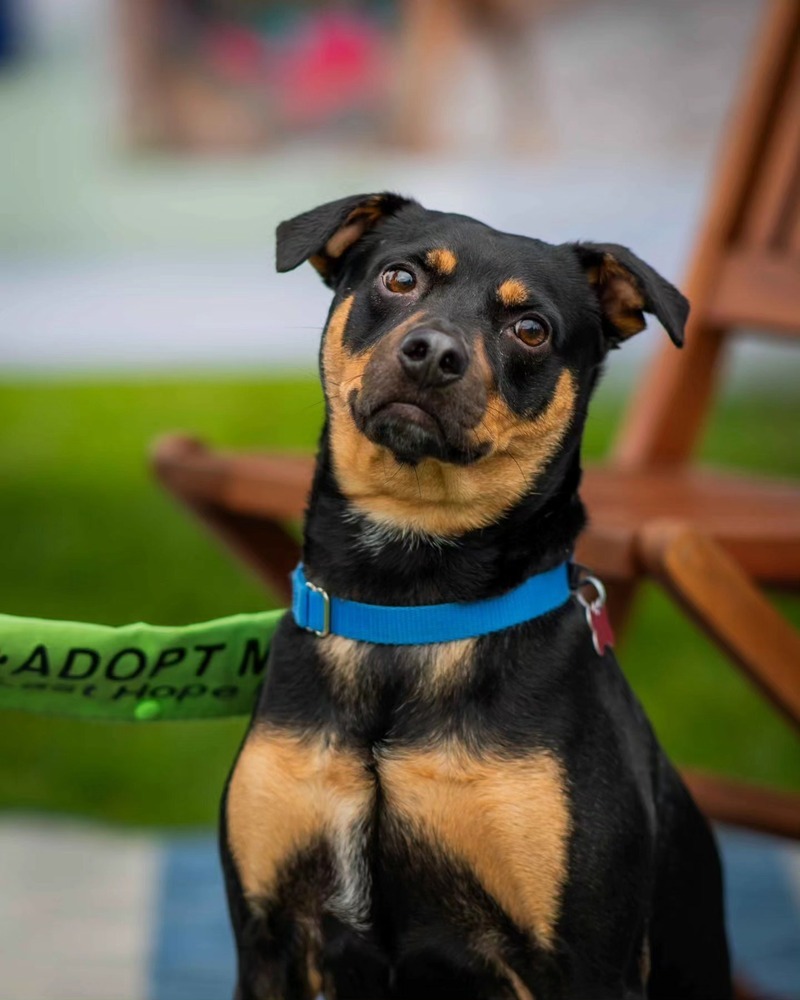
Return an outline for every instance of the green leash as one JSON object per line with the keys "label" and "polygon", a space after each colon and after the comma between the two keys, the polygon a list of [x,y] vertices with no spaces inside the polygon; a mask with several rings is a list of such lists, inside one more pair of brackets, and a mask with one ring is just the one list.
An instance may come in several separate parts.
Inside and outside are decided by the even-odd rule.
{"label": "green leash", "polygon": [[140,623],[117,627],[0,615],[0,708],[104,721],[162,721],[221,718],[251,714],[265,673],[270,642],[284,611],[278,610],[251,614],[243,614],[188,626],[166,627]]}

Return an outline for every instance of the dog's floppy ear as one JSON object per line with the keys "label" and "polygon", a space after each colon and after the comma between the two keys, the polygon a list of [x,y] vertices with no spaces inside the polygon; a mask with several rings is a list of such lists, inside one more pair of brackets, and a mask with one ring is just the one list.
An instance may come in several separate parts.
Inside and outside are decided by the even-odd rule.
{"label": "dog's floppy ear", "polygon": [[381,219],[414,202],[397,194],[385,193],[355,195],[327,203],[279,224],[277,231],[276,262],[278,272],[290,271],[308,259],[329,285],[332,281],[339,260],[348,249]]}
{"label": "dog's floppy ear", "polygon": [[689,311],[689,301],[672,285],[647,264],[625,247],[615,244],[576,243],[575,248],[590,283],[596,291],[608,329],[608,337],[614,345],[642,330],[646,325],[643,313],[651,313],[657,317],[677,347],[682,347],[684,340],[684,331]]}

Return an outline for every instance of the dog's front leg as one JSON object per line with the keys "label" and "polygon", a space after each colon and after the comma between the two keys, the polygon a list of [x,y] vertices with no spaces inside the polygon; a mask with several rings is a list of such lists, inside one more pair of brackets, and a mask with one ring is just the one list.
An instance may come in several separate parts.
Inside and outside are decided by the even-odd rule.
{"label": "dog's front leg", "polygon": [[237,980],[233,1000],[312,1000],[326,994],[321,971],[321,952],[319,934],[314,924],[297,916],[279,902],[267,909],[255,906],[246,899],[225,837],[222,841],[222,861],[229,909],[234,933],[237,957]]}
{"label": "dog's front leg", "polygon": [[362,926],[369,916],[369,873],[362,863],[369,812],[374,796],[374,779],[359,752],[329,732],[317,732],[260,721],[251,730],[241,750],[227,788],[222,813],[222,856],[239,961],[239,997],[245,1000],[312,1000],[323,991],[323,921],[337,915],[349,926]]}
{"label": "dog's front leg", "polygon": [[234,1000],[310,1000],[327,995],[319,967],[319,951],[307,931],[296,920],[283,918],[269,919],[255,917],[237,929],[237,982]]}

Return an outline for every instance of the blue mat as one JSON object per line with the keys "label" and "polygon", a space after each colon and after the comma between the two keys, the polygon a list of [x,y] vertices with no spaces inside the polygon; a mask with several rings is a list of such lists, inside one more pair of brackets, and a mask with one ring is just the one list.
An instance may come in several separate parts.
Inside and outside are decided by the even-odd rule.
{"label": "blue mat", "polygon": [[[164,850],[148,1000],[227,1000],[233,992],[235,959],[215,841],[211,836],[169,839]],[[800,854],[785,841],[731,830],[719,832],[727,883],[728,922],[735,965],[754,984],[767,993],[788,1000],[800,999]]]}

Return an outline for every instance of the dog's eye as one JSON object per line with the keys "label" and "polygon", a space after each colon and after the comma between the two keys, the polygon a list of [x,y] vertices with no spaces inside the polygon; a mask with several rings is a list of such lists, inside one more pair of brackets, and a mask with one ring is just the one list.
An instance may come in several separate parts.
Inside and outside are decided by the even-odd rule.
{"label": "dog's eye", "polygon": [[406,269],[397,267],[391,267],[383,272],[382,277],[383,285],[391,292],[397,294],[404,294],[411,291],[415,288],[417,283],[416,278],[411,272]]}
{"label": "dog's eye", "polygon": [[527,346],[532,347],[538,347],[546,343],[550,336],[550,332],[548,327],[543,320],[537,317],[525,317],[518,320],[513,324],[512,328],[514,335]]}

